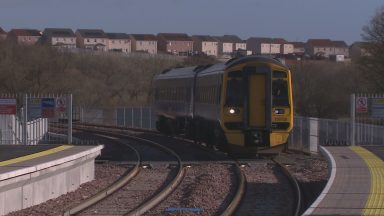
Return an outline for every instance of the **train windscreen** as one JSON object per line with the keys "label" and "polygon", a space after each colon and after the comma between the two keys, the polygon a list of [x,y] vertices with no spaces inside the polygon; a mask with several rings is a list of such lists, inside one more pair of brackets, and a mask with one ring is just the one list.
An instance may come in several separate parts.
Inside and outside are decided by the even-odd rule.
{"label": "train windscreen", "polygon": [[229,80],[228,79],[227,88],[226,105],[229,106],[236,106],[236,107],[244,105],[243,104],[243,85],[242,83],[244,82],[240,79],[233,78]]}
{"label": "train windscreen", "polygon": [[274,107],[277,106],[289,106],[288,87],[287,80],[283,79],[274,79],[272,82],[272,97],[273,95],[272,102]]}

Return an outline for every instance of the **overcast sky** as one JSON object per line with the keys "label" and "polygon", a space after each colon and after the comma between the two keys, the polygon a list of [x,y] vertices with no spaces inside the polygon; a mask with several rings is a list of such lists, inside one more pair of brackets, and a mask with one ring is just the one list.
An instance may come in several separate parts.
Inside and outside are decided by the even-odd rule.
{"label": "overcast sky", "polygon": [[79,28],[100,28],[107,32],[144,33],[175,32],[183,32],[190,35],[199,34],[218,35],[235,34],[244,39],[254,36],[261,37],[282,37],[290,41],[305,41],[309,38],[328,38],[334,40],[344,40],[349,44],[355,41],[361,40],[362,27],[367,24],[374,14],[377,8],[384,5],[384,0],[236,0],[0,0],[0,27],[8,31],[12,28],[33,28],[41,30],[47,27],[72,28],[74,31]]}

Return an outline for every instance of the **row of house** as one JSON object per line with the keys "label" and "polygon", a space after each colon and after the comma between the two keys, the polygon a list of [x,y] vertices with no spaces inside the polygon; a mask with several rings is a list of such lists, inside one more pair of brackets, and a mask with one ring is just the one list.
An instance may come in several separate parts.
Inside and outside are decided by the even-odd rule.
{"label": "row of house", "polygon": [[348,58],[350,49],[344,41],[333,41],[329,39],[309,39],[306,43],[302,42],[289,42],[281,38],[273,38],[251,37],[246,40],[241,39],[235,35],[214,36],[202,35],[197,35],[189,36],[183,33],[160,33],[156,35],[148,34],[105,33],[102,29],[79,29],[74,32],[70,29],[62,28],[47,28],[42,32],[32,29],[12,29],[8,33],[0,28],[0,39],[6,39],[13,40],[21,44],[30,45],[39,43],[66,49],[78,48],[103,51],[112,51],[128,53],[133,52],[144,52],[152,54],[163,53],[178,55],[186,55],[203,54],[211,56],[231,55],[237,52],[244,52],[249,54],[270,55],[284,55],[291,54],[302,55],[306,54],[310,56],[329,58],[330,56],[341,55]]}
{"label": "row of house", "polygon": [[[56,47],[71,49],[74,48],[80,48],[103,51],[115,51],[129,53],[134,51],[139,52],[146,52],[151,54],[155,54],[159,52],[178,55],[183,54],[187,55],[195,53],[204,53],[211,56],[217,56],[223,53],[232,53],[236,49],[241,49],[246,50],[246,43],[236,36],[223,36],[224,43],[218,42],[218,37],[214,38],[210,36],[200,35],[189,36],[182,33],[160,33],[156,36],[151,34],[137,34],[115,33],[106,33],[102,30],[98,29],[78,29],[75,33],[71,29],[57,28],[47,28],[42,32],[32,29],[13,29],[7,33],[0,28],[0,37],[15,41],[20,44],[27,45],[31,45],[39,43],[46,44]],[[219,49],[221,44],[224,44],[224,49]]]}

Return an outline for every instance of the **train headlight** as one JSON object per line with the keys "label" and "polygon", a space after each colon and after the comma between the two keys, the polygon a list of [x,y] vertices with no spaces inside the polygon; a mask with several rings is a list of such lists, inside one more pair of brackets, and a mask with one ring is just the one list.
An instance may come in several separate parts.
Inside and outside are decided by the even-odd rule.
{"label": "train headlight", "polygon": [[228,110],[229,114],[236,114],[240,113],[240,110],[237,108],[229,108]]}
{"label": "train headlight", "polygon": [[285,112],[285,110],[283,109],[275,109],[274,112],[276,114],[284,114]]}

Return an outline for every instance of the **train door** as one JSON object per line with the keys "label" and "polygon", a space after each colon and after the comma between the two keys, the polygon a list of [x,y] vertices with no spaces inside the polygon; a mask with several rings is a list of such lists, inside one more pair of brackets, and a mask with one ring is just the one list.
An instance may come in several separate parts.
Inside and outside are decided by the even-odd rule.
{"label": "train door", "polygon": [[243,72],[244,76],[246,97],[244,97],[245,110],[244,115],[244,120],[245,128],[249,129],[245,133],[245,141],[246,145],[249,145],[261,147],[269,147],[269,135],[271,128],[271,110],[272,106],[271,95],[271,70],[269,66],[265,65],[258,65],[256,66],[245,66]]}

